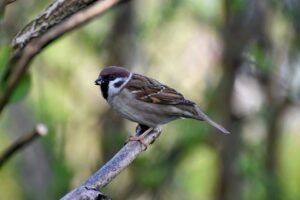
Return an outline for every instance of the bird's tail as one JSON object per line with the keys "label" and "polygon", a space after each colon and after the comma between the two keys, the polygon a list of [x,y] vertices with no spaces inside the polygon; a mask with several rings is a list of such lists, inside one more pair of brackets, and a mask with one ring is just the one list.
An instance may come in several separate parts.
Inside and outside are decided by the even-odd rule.
{"label": "bird's tail", "polygon": [[226,134],[227,134],[231,133],[223,127],[223,126],[219,124],[214,121],[209,117],[196,105],[195,106],[195,107],[197,111],[198,114],[197,119],[205,121],[209,123],[209,124],[222,132]]}

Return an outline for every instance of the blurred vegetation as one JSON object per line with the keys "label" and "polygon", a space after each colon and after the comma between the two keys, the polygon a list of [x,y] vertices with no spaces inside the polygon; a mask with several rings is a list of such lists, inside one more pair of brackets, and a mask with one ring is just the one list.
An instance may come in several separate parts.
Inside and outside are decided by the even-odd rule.
{"label": "blurred vegetation", "polygon": [[[38,121],[49,125],[50,133],[19,153],[0,170],[0,199],[57,199],[83,181],[112,156],[122,146],[129,134],[133,133],[135,125],[114,114],[101,96],[99,89],[93,83],[100,70],[106,65],[120,65],[155,78],[177,89],[196,102],[215,119],[233,132],[228,136],[217,133],[204,123],[191,120],[179,120],[166,125],[160,138],[127,169],[112,182],[103,192],[115,199],[193,199],[251,200],[276,199],[295,200],[300,198],[300,110],[299,106],[300,92],[300,66],[299,42],[300,28],[299,23],[300,3],[296,0],[186,0],[145,1],[132,1],[113,10],[84,27],[66,35],[46,48],[33,62],[29,72],[22,80],[1,117],[0,124],[0,153],[19,136],[28,132]],[[7,6],[0,22],[0,75],[1,79],[9,57],[9,42],[19,30],[52,2],[27,0],[16,2]],[[6,84],[1,81],[0,89]]]}

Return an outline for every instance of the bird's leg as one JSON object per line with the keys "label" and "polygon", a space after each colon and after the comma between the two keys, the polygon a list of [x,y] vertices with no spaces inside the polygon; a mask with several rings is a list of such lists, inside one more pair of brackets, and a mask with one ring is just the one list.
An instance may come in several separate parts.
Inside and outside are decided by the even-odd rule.
{"label": "bird's leg", "polygon": [[150,128],[150,127],[147,126],[142,124],[138,124],[136,128],[136,135],[138,136],[142,134]]}
{"label": "bird's leg", "polygon": [[149,147],[148,146],[144,141],[144,138],[147,134],[153,130],[153,128],[150,128],[144,125],[141,125],[139,124],[136,129],[136,133],[138,133],[134,136],[130,136],[127,141],[127,142],[130,141],[137,141],[141,143],[143,146],[144,144],[145,150]]}

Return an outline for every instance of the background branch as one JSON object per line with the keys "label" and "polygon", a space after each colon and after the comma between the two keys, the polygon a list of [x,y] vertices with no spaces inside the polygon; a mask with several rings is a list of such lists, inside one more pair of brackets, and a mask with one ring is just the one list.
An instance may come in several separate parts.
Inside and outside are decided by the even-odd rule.
{"label": "background branch", "polygon": [[6,4],[7,5],[12,3],[16,1],[17,0],[3,0],[4,4]]}
{"label": "background branch", "polygon": [[80,11],[64,21],[52,28],[48,31],[43,34],[39,37],[31,40],[28,44],[23,43],[27,45],[20,51],[15,51],[12,56],[10,62],[8,75],[6,75],[5,87],[2,94],[0,96],[0,114],[7,103],[12,93],[19,81],[23,75],[27,70],[32,59],[45,47],[50,43],[58,38],[64,34],[88,22],[93,19],[97,16],[103,13],[118,3],[123,0],[103,0],[95,3],[91,6],[85,9]]}
{"label": "background branch", "polygon": [[79,0],[56,0],[48,6],[48,8],[44,10],[41,14],[25,26],[14,38],[12,42],[12,45],[17,51],[22,49],[26,44],[34,38],[40,37],[43,33],[47,32],[50,28],[55,26],[79,11],[88,7],[92,4],[98,1],[109,2],[111,0],[83,0],[85,1]]}
{"label": "background branch", "polygon": [[48,131],[46,126],[42,124],[38,124],[31,132],[25,135],[24,135],[19,138],[6,149],[0,156],[0,168],[2,167],[5,162],[9,160],[12,156],[20,150],[28,145],[40,136],[44,136],[46,135]]}
{"label": "background branch", "polygon": [[12,3],[16,1],[17,0],[1,0],[0,3],[0,16],[1,18],[4,14],[5,8],[7,5]]}
{"label": "background branch", "polygon": [[[98,191],[112,181],[115,177],[129,165],[140,153],[144,151],[145,147],[141,143],[137,142],[128,142],[116,155],[95,173],[86,180],[83,184],[76,188],[72,191],[65,195],[61,200],[77,200],[81,199],[92,200],[98,199],[100,197],[104,195]],[[149,145],[153,143],[155,139],[159,137],[161,131],[157,130],[152,131],[145,137],[144,142]]]}

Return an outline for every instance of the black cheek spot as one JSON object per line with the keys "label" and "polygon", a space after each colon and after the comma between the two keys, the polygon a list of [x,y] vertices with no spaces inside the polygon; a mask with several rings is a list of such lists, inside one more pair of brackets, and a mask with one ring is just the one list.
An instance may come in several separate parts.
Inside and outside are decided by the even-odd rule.
{"label": "black cheek spot", "polygon": [[120,81],[115,83],[114,82],[114,87],[118,88],[126,81]]}

